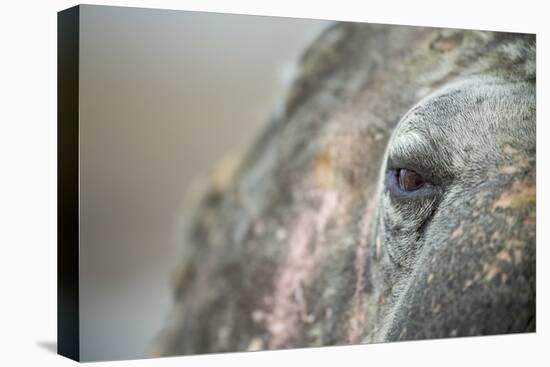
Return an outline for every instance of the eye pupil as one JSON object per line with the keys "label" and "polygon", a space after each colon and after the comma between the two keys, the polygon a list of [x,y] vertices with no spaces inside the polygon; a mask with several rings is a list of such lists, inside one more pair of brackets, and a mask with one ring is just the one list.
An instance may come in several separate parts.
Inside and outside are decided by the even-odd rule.
{"label": "eye pupil", "polygon": [[398,169],[398,180],[400,188],[405,191],[413,191],[420,188],[425,182],[421,175],[411,170],[405,169]]}

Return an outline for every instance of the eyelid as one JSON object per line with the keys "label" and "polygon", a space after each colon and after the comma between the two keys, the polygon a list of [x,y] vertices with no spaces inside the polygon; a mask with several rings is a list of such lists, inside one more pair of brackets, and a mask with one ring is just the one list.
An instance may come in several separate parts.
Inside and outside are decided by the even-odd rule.
{"label": "eyelid", "polygon": [[438,145],[432,138],[429,131],[421,131],[408,128],[403,128],[394,135],[389,145],[388,160],[388,166],[394,169],[403,168],[415,171],[428,180],[433,181],[437,181],[436,177],[434,177],[433,170],[437,162],[433,162],[434,156],[439,156],[437,147]]}

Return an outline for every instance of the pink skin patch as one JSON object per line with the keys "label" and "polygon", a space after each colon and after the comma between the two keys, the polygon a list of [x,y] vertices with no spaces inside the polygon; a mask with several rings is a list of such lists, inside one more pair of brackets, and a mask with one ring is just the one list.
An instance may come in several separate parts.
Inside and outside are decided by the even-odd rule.
{"label": "pink skin patch", "polygon": [[320,200],[321,204],[319,209],[311,208],[301,212],[291,228],[285,248],[289,249],[280,267],[280,271],[275,281],[273,300],[273,308],[266,318],[266,327],[271,336],[269,343],[269,348],[279,348],[289,345],[294,337],[298,336],[303,321],[307,319],[307,306],[304,294],[304,288],[310,284],[319,259],[319,251],[318,246],[309,246],[314,241],[321,242],[325,228],[332,217],[338,204],[338,194],[334,191],[312,191],[310,193],[314,199]]}

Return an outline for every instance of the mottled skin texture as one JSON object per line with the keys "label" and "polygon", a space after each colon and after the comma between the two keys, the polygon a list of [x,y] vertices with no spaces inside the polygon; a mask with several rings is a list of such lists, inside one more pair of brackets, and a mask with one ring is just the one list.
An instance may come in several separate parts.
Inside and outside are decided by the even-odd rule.
{"label": "mottled skin texture", "polygon": [[[329,28],[306,52],[301,63],[301,73],[289,94],[285,111],[273,118],[257,141],[237,164],[224,163],[209,183],[190,196],[181,231],[183,245],[176,279],[174,309],[154,347],[153,355],[171,355],[329,345],[535,331],[535,38],[530,35],[341,23]],[[409,168],[421,173],[433,183],[430,189],[402,195],[391,192],[389,178],[393,168]]]}

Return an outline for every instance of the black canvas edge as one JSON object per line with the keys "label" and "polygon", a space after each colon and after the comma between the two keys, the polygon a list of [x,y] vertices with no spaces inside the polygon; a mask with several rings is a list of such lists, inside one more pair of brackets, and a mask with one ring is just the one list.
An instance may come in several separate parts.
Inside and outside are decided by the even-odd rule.
{"label": "black canvas edge", "polygon": [[76,6],[57,13],[57,109],[58,119],[57,134],[58,142],[57,161],[58,165],[57,202],[57,231],[58,235],[57,250],[57,354],[80,362],[79,298],[79,41],[80,7]]}

